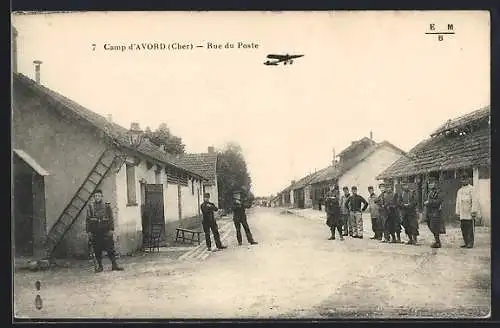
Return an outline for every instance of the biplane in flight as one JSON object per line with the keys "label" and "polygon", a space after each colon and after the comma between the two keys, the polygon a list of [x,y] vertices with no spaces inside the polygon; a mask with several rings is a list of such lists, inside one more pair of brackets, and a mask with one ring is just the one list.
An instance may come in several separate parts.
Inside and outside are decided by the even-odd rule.
{"label": "biplane in flight", "polygon": [[266,57],[270,59],[275,59],[275,61],[272,61],[268,60],[263,63],[266,65],[279,65],[277,64],[282,63],[285,65],[289,64],[293,64],[294,59],[297,58],[305,56],[303,55],[287,55],[289,54],[284,55],[270,54]]}

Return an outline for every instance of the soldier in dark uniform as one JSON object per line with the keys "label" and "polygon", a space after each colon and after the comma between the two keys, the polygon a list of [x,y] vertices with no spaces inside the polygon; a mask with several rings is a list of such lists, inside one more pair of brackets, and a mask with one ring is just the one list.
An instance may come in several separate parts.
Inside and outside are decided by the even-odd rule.
{"label": "soldier in dark uniform", "polygon": [[214,204],[210,202],[210,194],[205,192],[204,197],[204,202],[200,206],[203,217],[202,224],[205,235],[207,250],[211,252],[211,244],[210,229],[214,235],[214,239],[217,249],[224,249],[228,247],[222,245],[218,228],[214,215],[214,212],[218,212],[218,208]]}
{"label": "soldier in dark uniform", "polygon": [[399,220],[397,217],[397,200],[395,195],[392,190],[388,188],[387,184],[380,184],[379,186],[381,189],[381,193],[378,198],[375,202],[379,205],[379,213],[382,220],[384,224],[385,237],[383,242],[397,243],[401,241],[396,238],[396,225],[399,224]]}
{"label": "soldier in dark uniform", "polygon": [[233,196],[233,221],[235,226],[238,243],[241,247],[242,243],[241,226],[243,226],[249,244],[253,245],[258,244],[253,238],[252,234],[249,227],[247,220],[246,212],[245,211],[248,206],[243,198],[241,193],[235,193]]}
{"label": "soldier in dark uniform", "polygon": [[383,237],[382,239],[381,237],[382,242],[390,242],[390,236],[388,230],[386,229],[387,213],[385,206],[385,193],[386,187],[385,183],[380,183],[379,186],[380,193],[379,195],[374,201],[375,204],[378,205],[379,215],[378,220],[378,224],[377,224],[380,230]]}
{"label": "soldier in dark uniform", "polygon": [[394,211],[393,230],[395,234],[396,238],[396,243],[401,243],[402,221],[402,213],[400,199],[401,201],[401,192],[395,191],[394,194],[394,198],[395,206]]}
{"label": "soldier in dark uniform", "polygon": [[416,210],[418,203],[417,197],[414,189],[410,190],[409,184],[405,183],[402,186],[402,191],[399,202],[402,221],[402,224],[409,239],[407,243],[409,245],[416,245],[417,241],[417,237],[419,234],[419,230],[418,219]]}
{"label": "soldier in dark uniform", "polygon": [[103,272],[102,259],[102,251],[105,250],[112,263],[112,270],[119,271],[124,269],[117,264],[113,238],[114,224],[114,220],[112,210],[109,203],[104,203],[102,191],[99,189],[94,192],[94,201],[90,203],[87,210],[86,225],[86,231],[89,235],[89,239],[94,250],[95,258],[97,262],[96,272]]}
{"label": "soldier in dark uniform", "polygon": [[426,206],[426,218],[427,224],[430,230],[434,234],[435,242],[430,246],[433,248],[441,248],[440,234],[445,234],[446,232],[445,226],[441,211],[443,199],[439,192],[437,185],[437,178],[430,178],[428,182],[429,191],[425,201],[424,202],[424,206]]}
{"label": "soldier in dark uniform", "polygon": [[343,236],[341,215],[340,204],[338,196],[338,190],[332,190],[334,191],[329,191],[326,195],[325,205],[325,209],[327,214],[327,219],[326,224],[330,227],[331,235],[330,240],[335,240],[335,230],[337,230],[339,234],[341,242],[344,240]]}

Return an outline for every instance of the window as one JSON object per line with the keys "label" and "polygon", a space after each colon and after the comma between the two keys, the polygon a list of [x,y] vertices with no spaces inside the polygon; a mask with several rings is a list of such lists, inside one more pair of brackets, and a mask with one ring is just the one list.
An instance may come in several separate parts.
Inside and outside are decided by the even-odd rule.
{"label": "window", "polygon": [[160,184],[162,183],[161,180],[161,171],[155,171],[155,182],[156,184]]}
{"label": "window", "polygon": [[135,174],[135,166],[126,164],[126,171],[127,193],[127,204],[128,206],[132,206],[137,205],[136,191]]}
{"label": "window", "polygon": [[203,190],[203,194],[205,194],[206,193],[206,189],[205,185],[203,185],[202,190]]}
{"label": "window", "polygon": [[191,181],[191,185],[192,189],[191,187],[192,193],[193,196],[194,194],[194,185],[195,181],[193,178]]}

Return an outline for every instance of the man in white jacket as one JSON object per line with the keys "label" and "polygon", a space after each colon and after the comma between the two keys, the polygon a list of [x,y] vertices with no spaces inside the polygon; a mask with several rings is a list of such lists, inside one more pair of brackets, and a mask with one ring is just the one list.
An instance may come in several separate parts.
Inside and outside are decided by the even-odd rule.
{"label": "man in white jacket", "polygon": [[461,247],[464,248],[473,248],[474,242],[475,219],[478,211],[478,200],[474,188],[471,183],[469,176],[464,173],[461,178],[462,187],[457,191],[456,206],[456,215],[458,215],[461,223],[461,227],[464,243]]}

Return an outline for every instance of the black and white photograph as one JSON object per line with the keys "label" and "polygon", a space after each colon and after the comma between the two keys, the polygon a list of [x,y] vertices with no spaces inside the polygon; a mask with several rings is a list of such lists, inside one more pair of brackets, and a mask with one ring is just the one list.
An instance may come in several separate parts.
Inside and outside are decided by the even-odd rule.
{"label": "black and white photograph", "polygon": [[491,314],[491,238],[490,13],[486,11],[263,11],[11,12],[12,105],[11,110],[11,231],[13,319],[105,319],[199,319],[327,319],[441,319],[490,318]]}

